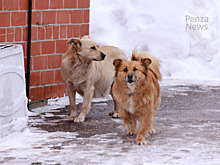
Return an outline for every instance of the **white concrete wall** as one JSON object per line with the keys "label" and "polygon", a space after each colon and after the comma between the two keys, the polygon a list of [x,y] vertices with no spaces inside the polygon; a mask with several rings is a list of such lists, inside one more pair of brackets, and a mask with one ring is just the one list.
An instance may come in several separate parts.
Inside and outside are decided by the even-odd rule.
{"label": "white concrete wall", "polygon": [[21,45],[13,45],[10,47],[5,48],[4,46],[0,45],[0,137],[4,136],[15,131],[21,131],[26,127],[27,123],[27,103],[25,86],[25,82],[24,63],[23,50]]}

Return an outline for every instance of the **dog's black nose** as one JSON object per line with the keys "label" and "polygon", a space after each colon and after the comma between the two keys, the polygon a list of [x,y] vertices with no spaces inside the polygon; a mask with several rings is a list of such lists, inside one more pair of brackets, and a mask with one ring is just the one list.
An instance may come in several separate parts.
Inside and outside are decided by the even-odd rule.
{"label": "dog's black nose", "polygon": [[106,56],[104,53],[101,53],[101,57],[103,61],[104,60]]}
{"label": "dog's black nose", "polygon": [[132,79],[133,77],[133,75],[132,74],[128,74],[127,78],[128,76],[128,79]]}

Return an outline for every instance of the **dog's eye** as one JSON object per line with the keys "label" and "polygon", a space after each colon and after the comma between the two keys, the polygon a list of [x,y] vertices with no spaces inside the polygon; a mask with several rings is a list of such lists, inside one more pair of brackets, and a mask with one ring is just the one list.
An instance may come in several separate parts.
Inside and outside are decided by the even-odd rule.
{"label": "dog's eye", "polygon": [[129,70],[126,68],[125,67],[123,71],[126,72]]}
{"label": "dog's eye", "polygon": [[94,46],[91,47],[92,50],[96,50],[96,47]]}
{"label": "dog's eye", "polygon": [[134,67],[133,71],[137,71],[139,69],[135,68]]}

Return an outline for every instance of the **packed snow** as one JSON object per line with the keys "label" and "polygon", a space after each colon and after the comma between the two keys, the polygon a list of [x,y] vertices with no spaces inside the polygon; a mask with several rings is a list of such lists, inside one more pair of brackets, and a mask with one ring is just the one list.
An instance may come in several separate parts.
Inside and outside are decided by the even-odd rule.
{"label": "packed snow", "polygon": [[204,0],[186,0],[182,1],[168,0],[156,0],[152,1],[148,0],[110,0],[91,0],[91,13],[90,34],[101,46],[106,45],[113,45],[119,47],[126,53],[128,58],[130,58],[132,50],[136,47],[141,50],[149,52],[162,60],[162,68],[161,70],[164,77],[179,79],[186,79],[213,80],[220,79],[220,19],[219,15],[220,11],[220,1],[216,0],[212,0],[208,1]]}
{"label": "packed snow", "polygon": [[[198,111],[182,110],[181,112],[175,111],[181,115],[186,114],[193,117],[188,118],[179,120],[180,116],[175,117],[171,116],[167,117],[167,114],[174,112],[167,109],[159,111],[160,115],[155,117],[155,122],[157,130],[157,134],[152,137],[147,139],[147,145],[143,146],[139,146],[134,143],[135,137],[126,139],[126,135],[122,138],[118,133],[96,134],[90,137],[78,137],[78,132],[62,132],[58,131],[52,132],[48,132],[33,126],[48,124],[56,126],[58,122],[67,120],[67,115],[57,115],[57,120],[48,120],[48,118],[53,117],[53,113],[60,111],[56,108],[62,108],[68,104],[68,97],[58,99],[49,100],[49,105],[35,109],[27,115],[31,116],[29,122],[30,127],[21,132],[16,132],[0,139],[0,163],[7,164],[93,164],[166,164],[209,164],[218,165],[220,160],[219,137],[218,133],[220,129],[218,120],[210,120],[206,117],[202,118],[197,118],[198,121],[193,122],[195,116]],[[178,95],[184,95],[195,90],[188,86],[183,86],[177,87],[173,86],[171,87],[162,87],[168,97],[172,98]],[[123,127],[123,122],[119,119],[108,119],[119,124],[118,128],[111,129],[119,129],[122,134],[126,133]],[[211,87],[198,90],[200,92],[210,92]],[[97,100],[98,104],[103,105],[103,101],[109,100],[109,98]],[[202,109],[201,112],[205,117],[209,110]],[[216,114],[220,111],[217,109],[212,109],[212,115]],[[82,98],[78,97],[77,103],[82,102]],[[219,87],[212,87],[218,90]],[[207,116],[211,118],[213,116]]]}
{"label": "packed snow", "polygon": [[[194,143],[190,135],[194,132],[189,132],[183,131],[183,135],[188,142],[184,140],[180,137],[170,138],[167,137],[150,143],[146,146],[138,146],[134,144],[127,143],[120,139],[117,134],[109,133],[111,134],[95,135],[87,139],[83,138],[77,138],[77,133],[57,132],[50,133],[34,129],[30,129],[22,133],[14,133],[5,138],[0,139],[1,148],[0,149],[1,154],[0,157],[0,163],[6,162],[6,164],[61,164],[116,164],[171,164],[210,164],[217,165],[220,161],[219,157],[219,152],[214,143],[210,141],[208,142],[203,138],[198,139],[199,143]],[[180,125],[176,124],[171,128],[175,131],[179,129],[183,129],[185,125]],[[203,131],[207,126],[203,125],[201,126],[197,126],[199,130]]]}

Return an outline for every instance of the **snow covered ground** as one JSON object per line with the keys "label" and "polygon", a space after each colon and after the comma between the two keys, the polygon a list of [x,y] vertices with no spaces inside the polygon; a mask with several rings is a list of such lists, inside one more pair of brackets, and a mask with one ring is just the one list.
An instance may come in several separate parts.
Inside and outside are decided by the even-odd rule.
{"label": "snow covered ground", "polygon": [[[118,47],[125,51],[129,59],[132,51],[135,47],[148,52],[156,56],[162,60],[162,69],[163,77],[167,77],[183,79],[220,79],[220,15],[220,1],[216,0],[183,0],[185,1],[177,0],[119,0],[91,0],[91,13],[90,36],[101,45],[113,45]],[[188,26],[195,26],[195,28],[188,29]]]}
{"label": "snow covered ground", "polygon": [[[162,164],[197,164],[202,165],[207,164],[218,165],[220,161],[219,146],[216,142],[208,141],[204,138],[198,138],[196,143],[192,140],[193,128],[189,132],[184,129],[188,125],[173,124],[171,127],[173,134],[180,129],[183,129],[182,135],[178,137],[165,137],[162,139],[150,142],[145,146],[138,146],[130,142],[126,142],[116,134],[112,133],[99,135],[95,135],[89,138],[77,138],[77,133],[59,132],[53,132],[51,133],[31,128],[22,133],[14,133],[7,137],[0,140],[1,149],[0,150],[0,163],[11,164],[17,165],[22,164],[40,163],[45,164],[105,164]],[[205,124],[203,125],[191,125],[191,127],[196,127],[200,132],[204,132],[211,124]],[[216,128],[212,133],[219,131],[218,123],[211,123]]]}
{"label": "snow covered ground", "polygon": [[[113,103],[108,101],[110,98],[99,100],[94,100],[93,108],[89,114],[85,123],[76,124],[67,122],[68,117],[62,108],[68,105],[68,98],[50,100],[49,105],[40,108],[34,109],[34,112],[29,112],[29,126],[24,132],[14,133],[0,139],[0,163],[7,164],[76,164],[143,164],[188,164],[211,165],[218,165],[220,161],[220,152],[219,133],[220,129],[219,118],[220,104],[218,101],[220,98],[219,94],[220,90],[220,86],[186,86],[180,85],[174,86],[162,86],[163,100],[160,108],[155,118],[155,122],[157,133],[146,140],[148,145],[142,146],[135,145],[135,136],[131,137],[127,136],[120,119],[111,119],[107,114]],[[79,104],[83,100],[78,97],[77,101]],[[64,131],[56,129],[65,126]],[[77,131],[71,130],[81,128]]]}

